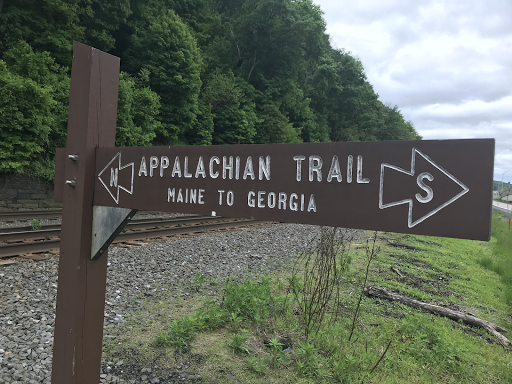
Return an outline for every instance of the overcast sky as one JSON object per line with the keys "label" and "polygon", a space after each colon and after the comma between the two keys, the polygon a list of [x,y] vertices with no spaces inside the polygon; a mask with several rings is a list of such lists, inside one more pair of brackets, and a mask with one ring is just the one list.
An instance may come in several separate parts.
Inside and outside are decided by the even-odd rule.
{"label": "overcast sky", "polygon": [[508,171],[502,180],[512,181],[512,0],[454,0],[450,1],[382,0],[313,0],[323,11],[333,47],[346,49],[362,61],[369,81],[374,87],[382,102],[398,105],[406,119],[412,121],[416,129],[425,139],[496,138],[495,179],[501,180],[503,172]]}

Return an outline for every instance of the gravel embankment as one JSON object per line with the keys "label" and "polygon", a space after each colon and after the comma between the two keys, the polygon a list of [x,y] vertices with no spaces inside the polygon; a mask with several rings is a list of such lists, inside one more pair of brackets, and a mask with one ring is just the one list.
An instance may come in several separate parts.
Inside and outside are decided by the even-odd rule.
{"label": "gravel embankment", "polygon": [[[180,284],[190,281],[197,271],[206,276],[220,278],[249,272],[254,273],[263,269],[272,271],[279,270],[289,258],[298,253],[311,237],[317,234],[317,227],[297,224],[282,224],[242,230],[219,232],[190,237],[177,238],[161,242],[153,242],[127,248],[117,247],[110,250],[105,312],[105,337],[118,332],[142,304],[133,297],[150,296],[166,290],[180,289]],[[57,284],[58,255],[43,261],[20,260],[15,264],[0,267],[0,383],[50,383],[54,319]],[[118,382],[133,383],[161,383],[186,382],[187,378],[175,372],[165,377],[159,377],[152,366],[137,372],[128,369],[116,377],[105,361],[100,377],[102,383]],[[197,382],[192,379],[187,382]]]}

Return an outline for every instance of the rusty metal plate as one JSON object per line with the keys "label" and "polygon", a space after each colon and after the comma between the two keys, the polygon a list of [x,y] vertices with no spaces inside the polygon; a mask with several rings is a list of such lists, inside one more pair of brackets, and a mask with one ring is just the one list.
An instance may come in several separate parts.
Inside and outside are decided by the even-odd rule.
{"label": "rusty metal plate", "polygon": [[253,145],[150,147],[97,148],[94,205],[109,206],[148,210],[204,214],[278,221],[482,240],[489,240],[492,205],[492,189],[495,139],[469,139],[467,140],[359,142]]}

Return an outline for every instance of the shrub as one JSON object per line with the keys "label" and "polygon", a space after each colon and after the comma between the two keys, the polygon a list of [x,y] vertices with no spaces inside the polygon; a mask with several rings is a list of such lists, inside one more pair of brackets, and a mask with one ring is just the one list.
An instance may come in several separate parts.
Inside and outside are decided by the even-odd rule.
{"label": "shrub", "polygon": [[254,352],[254,350],[245,344],[249,340],[248,331],[244,330],[239,334],[233,334],[232,337],[232,341],[228,344],[235,352],[243,354],[243,353],[248,354],[250,354]]}
{"label": "shrub", "polygon": [[31,222],[31,230],[35,231],[41,229],[42,227],[42,226],[41,222],[37,219],[32,219]]}
{"label": "shrub", "polygon": [[282,348],[283,344],[280,343],[278,337],[272,337],[267,345],[270,349],[270,363],[273,368],[279,368],[283,365],[287,363],[289,359],[289,357],[286,352]]}
{"label": "shrub", "polygon": [[275,301],[271,292],[271,278],[262,278],[261,284],[251,279],[241,283],[233,281],[227,281],[224,290],[224,298],[221,306],[229,313],[234,314],[231,316],[241,317],[246,320],[260,323],[269,316],[274,305]]}
{"label": "shrub", "polygon": [[268,372],[269,368],[268,361],[264,356],[249,356],[245,361],[246,364],[250,370],[259,375],[264,375]]}
{"label": "shrub", "polygon": [[157,345],[166,347],[167,346],[183,347],[187,347],[189,343],[196,334],[196,320],[192,317],[183,317],[173,321],[173,322],[170,326],[170,330],[168,334],[163,333],[158,336],[156,341]]}

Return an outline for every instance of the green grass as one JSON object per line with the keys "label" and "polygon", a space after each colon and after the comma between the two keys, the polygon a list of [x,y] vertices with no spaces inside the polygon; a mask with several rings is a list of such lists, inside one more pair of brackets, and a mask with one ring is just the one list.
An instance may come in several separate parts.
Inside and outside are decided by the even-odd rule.
{"label": "green grass", "polygon": [[493,213],[491,235],[493,237],[492,252],[490,256],[484,257],[479,259],[479,263],[484,267],[498,274],[501,278],[506,287],[505,296],[508,303],[512,303],[512,233],[509,229],[509,223],[502,213]]}
{"label": "green grass", "polygon": [[[227,373],[246,383],[512,383],[512,357],[483,329],[474,328],[393,302],[362,296],[360,314],[356,319],[354,336],[349,340],[366,266],[365,246],[354,244],[350,253],[351,264],[343,280],[338,321],[329,323],[333,308],[318,331],[306,339],[301,314],[297,312],[297,304],[290,290],[300,288],[300,279],[287,273],[240,281],[224,280],[220,295],[213,301],[199,296],[187,301],[174,299],[172,307],[178,302],[185,304],[178,312],[165,312],[173,321],[144,325],[151,330],[152,342],[139,348],[143,356],[171,356],[174,348],[186,348],[190,356],[201,356],[200,362],[190,369],[201,373],[205,383],[232,383]],[[492,241],[486,242],[386,233],[378,234],[380,251],[376,260],[371,264],[368,284],[388,289],[421,300],[467,312],[512,330],[512,308],[510,303],[512,240],[507,223],[497,214],[492,220]],[[122,345],[109,345],[105,353],[113,355],[140,337],[140,328],[135,327],[124,334]],[[143,317],[151,319],[147,312],[160,311],[168,306],[149,303]],[[415,249],[392,247],[389,242],[411,244]],[[292,349],[282,350],[286,337],[294,342]],[[391,267],[400,270],[401,277]]]}

